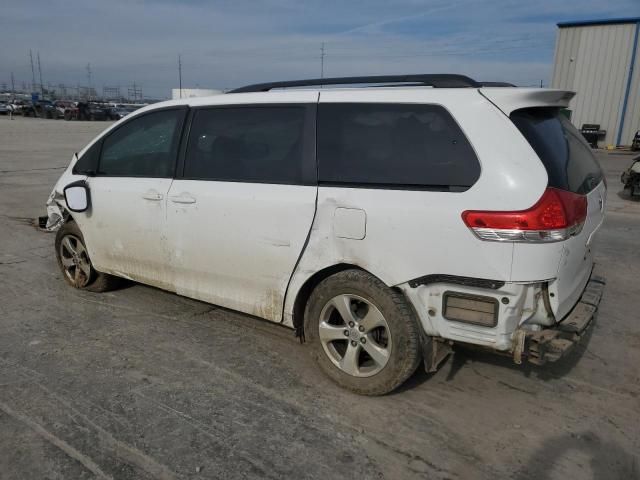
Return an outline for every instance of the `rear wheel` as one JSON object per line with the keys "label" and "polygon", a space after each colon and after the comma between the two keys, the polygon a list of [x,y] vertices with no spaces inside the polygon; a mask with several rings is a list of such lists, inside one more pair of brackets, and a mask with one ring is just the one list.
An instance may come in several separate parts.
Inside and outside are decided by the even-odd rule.
{"label": "rear wheel", "polygon": [[380,280],[365,272],[358,270],[347,270],[336,274],[321,282],[312,293],[305,312],[305,335],[310,340],[318,364],[329,377],[341,386],[359,394],[372,395],[382,395],[395,389],[414,373],[421,359],[421,349],[419,325],[404,296],[385,285]]}
{"label": "rear wheel", "polygon": [[111,290],[117,287],[121,284],[121,280],[117,277],[100,272],[95,269],[92,264],[81,232],[77,225],[74,221],[67,221],[58,231],[56,237],[55,244],[57,260],[66,282],[75,288],[97,292],[101,292]]}

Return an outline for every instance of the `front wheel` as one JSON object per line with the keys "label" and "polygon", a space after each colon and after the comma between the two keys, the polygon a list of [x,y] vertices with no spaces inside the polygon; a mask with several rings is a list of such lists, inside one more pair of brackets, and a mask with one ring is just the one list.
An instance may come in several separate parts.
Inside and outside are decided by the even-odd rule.
{"label": "front wheel", "polygon": [[95,270],[90,258],[81,232],[76,223],[71,220],[64,223],[62,227],[57,231],[55,242],[56,255],[59,266],[67,283],[75,288],[96,292],[101,292],[111,290],[119,286],[121,282],[119,278]]}
{"label": "front wheel", "polygon": [[402,294],[388,287],[375,277],[361,270],[347,270],[331,276],[320,283],[312,293],[305,312],[305,335],[310,340],[317,361],[322,370],[339,385],[356,393],[368,395],[381,395],[393,391],[415,372],[421,358],[420,327],[410,306]]}

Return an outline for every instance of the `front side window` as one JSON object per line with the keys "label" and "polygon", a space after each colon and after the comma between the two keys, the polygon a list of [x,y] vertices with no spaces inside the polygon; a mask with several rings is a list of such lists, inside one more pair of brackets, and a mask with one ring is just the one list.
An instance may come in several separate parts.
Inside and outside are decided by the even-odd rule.
{"label": "front side window", "polygon": [[185,110],[179,109],[173,109],[149,113],[137,118],[133,119],[106,137],[104,141],[100,158],[98,174],[108,176],[156,177],[173,177],[181,124],[185,114]]}
{"label": "front side window", "polygon": [[203,179],[225,181],[294,184],[303,183],[303,141],[305,108],[301,106],[258,106],[256,107],[229,107],[198,110],[194,116],[190,132],[185,161],[184,177],[188,179]]}
{"label": "front side window", "polygon": [[324,183],[350,185],[365,187],[430,188],[459,191],[469,188],[480,176],[480,165],[473,149],[460,128],[446,109],[437,105],[415,104],[361,104],[338,103],[319,105],[318,124],[318,156],[319,180]]}
{"label": "front side window", "polygon": [[98,140],[86,151],[83,154],[78,160],[72,169],[72,173],[76,175],[95,175],[97,168],[102,141]]}

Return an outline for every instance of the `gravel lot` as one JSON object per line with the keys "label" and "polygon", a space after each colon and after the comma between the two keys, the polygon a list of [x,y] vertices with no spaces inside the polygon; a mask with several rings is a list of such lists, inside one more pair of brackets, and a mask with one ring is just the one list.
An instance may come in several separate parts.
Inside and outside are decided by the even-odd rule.
{"label": "gravel lot", "polygon": [[459,349],[435,375],[418,372],[401,390],[381,398],[358,397],[338,388],[322,375],[288,329],[139,284],[103,295],[77,291],[65,285],[54,259],[53,236],[33,228],[32,219],[44,213],[44,201],[72,154],[108,125],[104,122],[74,122],[0,117],[0,448],[0,479],[300,478],[561,479],[573,478],[640,479],[640,203],[621,195],[620,172],[630,164],[630,155],[599,153],[609,183],[608,216],[597,240],[598,260],[608,281],[597,324],[587,343],[559,364],[542,368],[517,367],[507,359]]}

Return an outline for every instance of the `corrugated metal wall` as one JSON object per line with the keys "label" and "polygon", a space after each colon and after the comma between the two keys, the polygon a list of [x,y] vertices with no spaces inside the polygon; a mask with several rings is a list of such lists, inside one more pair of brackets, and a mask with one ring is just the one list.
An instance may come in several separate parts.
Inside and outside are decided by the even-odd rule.
{"label": "corrugated metal wall", "polygon": [[[638,51],[632,53],[636,23],[623,24],[595,25],[560,28],[557,39],[552,87],[576,91],[576,95],[569,106],[573,110],[572,121],[579,129],[585,123],[599,124],[608,132],[601,145],[611,145],[616,143],[632,54],[638,55]],[[640,106],[640,66],[635,66],[621,143],[627,145],[631,143],[632,133],[639,128]]]}
{"label": "corrugated metal wall", "polygon": [[632,75],[630,89],[627,104],[626,112],[622,134],[621,143],[624,145],[629,145],[636,131],[640,130],[640,40],[636,46],[634,70]]}

